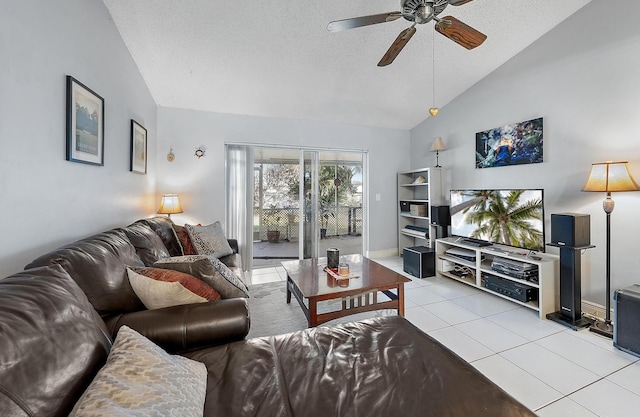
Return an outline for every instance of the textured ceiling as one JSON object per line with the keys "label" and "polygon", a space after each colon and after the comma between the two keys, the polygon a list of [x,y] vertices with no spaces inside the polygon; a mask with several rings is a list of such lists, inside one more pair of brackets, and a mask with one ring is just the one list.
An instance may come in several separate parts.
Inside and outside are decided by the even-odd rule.
{"label": "textured ceiling", "polygon": [[418,31],[391,66],[379,68],[377,63],[399,33],[410,25],[405,19],[334,33],[327,32],[326,27],[330,21],[400,10],[400,0],[278,0],[242,2],[227,0],[104,0],[120,33],[158,105],[225,113],[334,122],[390,128],[411,129],[428,117],[428,108],[434,104],[432,73],[432,46],[435,39],[435,104],[441,108],[591,0],[476,0],[458,7],[448,6],[440,16],[451,15],[489,36],[484,45],[469,51],[437,33],[433,35],[433,22],[417,26]]}

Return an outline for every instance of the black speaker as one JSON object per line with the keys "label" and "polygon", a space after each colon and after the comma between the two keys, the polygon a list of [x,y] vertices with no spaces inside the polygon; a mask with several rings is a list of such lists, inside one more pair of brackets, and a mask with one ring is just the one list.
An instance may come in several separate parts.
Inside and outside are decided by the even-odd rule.
{"label": "black speaker", "polygon": [[582,316],[581,307],[581,249],[567,246],[560,246],[560,310],[556,312],[547,314],[547,318],[567,326],[575,330],[592,325],[594,320],[586,316]]}
{"label": "black speaker", "polygon": [[581,310],[581,255],[580,251],[567,247],[565,248],[560,248],[560,313],[563,317],[571,322],[574,322],[580,319],[582,315]]}
{"label": "black speaker", "polygon": [[443,226],[448,226],[451,224],[451,220],[449,206],[437,206],[431,205],[431,216],[430,220],[432,225]]}
{"label": "black speaker", "polygon": [[551,243],[558,245],[570,247],[590,246],[590,215],[586,214],[572,213],[563,213],[561,214],[551,214]]}

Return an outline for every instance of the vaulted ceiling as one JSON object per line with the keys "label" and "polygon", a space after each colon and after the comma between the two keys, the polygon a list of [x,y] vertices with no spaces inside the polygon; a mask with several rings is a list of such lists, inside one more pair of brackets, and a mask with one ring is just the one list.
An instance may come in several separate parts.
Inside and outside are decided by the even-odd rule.
{"label": "vaulted ceiling", "polygon": [[326,28],[330,21],[401,10],[399,0],[278,0],[249,2],[225,0],[103,0],[158,106],[192,109],[223,113],[310,120],[402,129],[411,129],[429,117],[428,110],[434,104],[441,108],[592,0],[475,0],[456,7],[449,5],[440,16],[451,15],[488,36],[487,40],[479,47],[469,51],[434,31],[432,22],[416,26],[418,31],[391,65],[378,68],[377,63],[401,31],[412,25],[404,19],[333,33]]}

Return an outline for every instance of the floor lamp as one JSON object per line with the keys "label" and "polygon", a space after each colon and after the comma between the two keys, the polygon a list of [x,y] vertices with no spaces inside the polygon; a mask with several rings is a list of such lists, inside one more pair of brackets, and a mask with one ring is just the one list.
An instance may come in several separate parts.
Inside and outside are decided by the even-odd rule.
{"label": "floor lamp", "polygon": [[591,331],[608,337],[613,338],[613,325],[610,318],[611,283],[610,282],[610,218],[614,208],[614,202],[611,198],[611,192],[626,191],[638,191],[640,188],[629,173],[628,169],[627,162],[609,162],[597,163],[592,164],[590,175],[582,191],[599,192],[606,192],[607,195],[603,203],[603,208],[606,214],[606,301],[605,322],[597,321],[590,327]]}

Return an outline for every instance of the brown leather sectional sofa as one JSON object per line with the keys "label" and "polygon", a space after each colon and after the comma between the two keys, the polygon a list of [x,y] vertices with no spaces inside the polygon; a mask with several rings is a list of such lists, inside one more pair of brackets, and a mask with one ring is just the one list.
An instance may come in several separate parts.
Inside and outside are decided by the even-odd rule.
{"label": "brown leather sectional sofa", "polygon": [[[126,278],[126,266],[141,266],[163,256],[182,254],[167,218],[140,220],[125,228],[111,230],[57,249],[34,260],[24,271],[0,280],[0,416],[66,416],[105,362],[118,328],[126,324],[168,350],[205,363],[208,375],[204,416],[485,416],[498,417],[535,415],[457,356],[398,315],[331,327],[314,328],[283,335],[245,340],[250,324],[246,299],[231,299],[147,311],[133,292]],[[236,254],[225,260],[236,273],[243,273]],[[160,236],[163,245],[151,245],[145,238],[150,232]]]}

